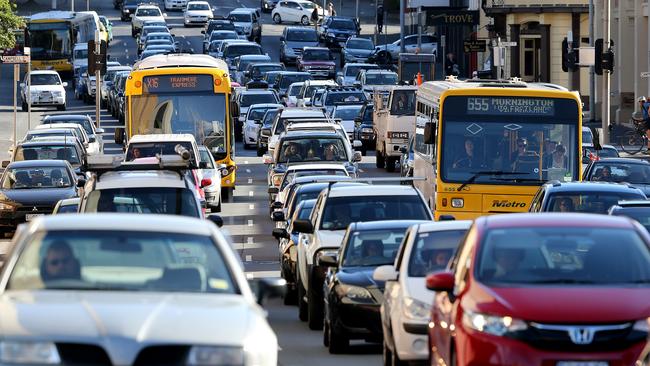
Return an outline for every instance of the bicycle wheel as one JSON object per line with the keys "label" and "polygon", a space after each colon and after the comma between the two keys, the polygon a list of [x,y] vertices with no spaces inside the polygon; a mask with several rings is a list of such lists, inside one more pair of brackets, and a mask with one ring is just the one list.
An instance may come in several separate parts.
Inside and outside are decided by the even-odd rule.
{"label": "bicycle wheel", "polygon": [[622,135],[619,139],[619,144],[622,150],[626,153],[633,155],[641,151],[645,144],[645,138],[636,131],[628,131]]}

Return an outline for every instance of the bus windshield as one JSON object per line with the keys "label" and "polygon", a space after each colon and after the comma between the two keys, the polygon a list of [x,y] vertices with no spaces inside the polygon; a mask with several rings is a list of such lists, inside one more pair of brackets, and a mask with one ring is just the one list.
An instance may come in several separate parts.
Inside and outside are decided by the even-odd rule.
{"label": "bus windshield", "polygon": [[574,100],[554,98],[449,96],[443,103],[441,174],[442,181],[468,184],[472,183],[487,184],[521,184],[538,185],[548,180],[572,181],[578,179],[578,129],[579,119],[578,106]]}
{"label": "bus windshield", "polygon": [[226,96],[222,94],[217,94],[207,91],[202,92],[193,92],[178,94],[152,94],[136,95],[131,97],[131,111],[132,115],[131,122],[132,134],[171,134],[188,133],[193,135],[199,144],[207,147],[214,153],[224,153],[226,146]]}
{"label": "bus windshield", "polygon": [[64,22],[57,22],[53,23],[33,23],[29,25],[29,34],[31,54],[34,59],[43,60],[70,58],[72,54],[72,44],[70,34],[70,28],[68,24]]}

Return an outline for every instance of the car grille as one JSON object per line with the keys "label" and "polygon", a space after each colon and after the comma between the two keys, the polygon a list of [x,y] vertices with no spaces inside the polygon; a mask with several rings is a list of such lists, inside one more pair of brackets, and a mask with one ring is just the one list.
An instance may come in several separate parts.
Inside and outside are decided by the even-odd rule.
{"label": "car grille", "polygon": [[302,48],[293,48],[294,53],[296,53],[298,55],[302,54]]}
{"label": "car grille", "polygon": [[[596,325],[581,325],[577,326],[531,323],[527,330],[517,333],[512,337],[539,349],[543,349],[572,352],[615,351],[623,350],[633,344],[645,339],[645,336],[639,332],[632,330],[632,323],[624,324]],[[570,335],[570,329],[575,328],[579,328],[583,329],[593,327],[593,338],[590,342],[583,344],[576,344]]]}
{"label": "car grille", "polygon": [[97,366],[105,365],[110,366],[111,362],[106,352],[102,347],[94,345],[69,343],[57,343],[56,346],[63,365],[99,365]]}
{"label": "car grille", "polygon": [[174,366],[177,365],[184,365],[186,362],[187,355],[189,351],[189,346],[173,346],[170,345],[166,346],[153,346],[145,348],[139,353],[133,366],[158,365]]}

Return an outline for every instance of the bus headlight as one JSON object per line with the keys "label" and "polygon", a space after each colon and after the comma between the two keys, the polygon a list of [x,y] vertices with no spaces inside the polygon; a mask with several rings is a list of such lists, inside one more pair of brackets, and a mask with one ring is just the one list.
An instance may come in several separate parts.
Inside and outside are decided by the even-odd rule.
{"label": "bus headlight", "polygon": [[461,198],[452,198],[451,201],[451,206],[454,208],[463,208],[464,206],[464,200]]}

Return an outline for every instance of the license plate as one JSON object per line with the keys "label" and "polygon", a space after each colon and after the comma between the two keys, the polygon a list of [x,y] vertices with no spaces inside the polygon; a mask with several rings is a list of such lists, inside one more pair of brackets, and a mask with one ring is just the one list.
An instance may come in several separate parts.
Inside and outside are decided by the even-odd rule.
{"label": "license plate", "polygon": [[557,362],[556,366],[608,366],[609,364],[608,362],[602,361],[559,361],[561,362]]}
{"label": "license plate", "polygon": [[36,218],[36,217],[43,216],[43,214],[26,214],[25,219],[26,217],[26,221],[30,221]]}
{"label": "license plate", "polygon": [[408,132],[388,132],[388,136],[389,138],[404,139],[408,139],[409,137],[409,136]]}

